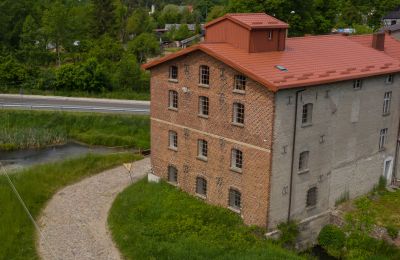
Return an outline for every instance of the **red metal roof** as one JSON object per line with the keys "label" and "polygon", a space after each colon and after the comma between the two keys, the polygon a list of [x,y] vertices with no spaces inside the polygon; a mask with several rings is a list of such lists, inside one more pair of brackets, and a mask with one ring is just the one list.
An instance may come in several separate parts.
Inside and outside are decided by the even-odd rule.
{"label": "red metal roof", "polygon": [[221,17],[210,22],[205,25],[206,28],[215,24],[223,20],[228,19],[250,30],[254,29],[271,28],[287,28],[290,26],[274,17],[268,15],[264,13],[229,13]]}
{"label": "red metal roof", "polygon": [[[337,35],[329,35],[325,36],[314,36],[291,38],[287,38],[285,51],[249,53],[226,43],[203,43],[143,65],[146,70],[164,62],[195,51],[202,51],[223,62],[264,85],[272,91],[289,88],[309,86],[391,73],[400,72],[400,43],[390,37],[386,37],[386,45],[385,52],[376,50],[371,47],[372,36],[352,37]],[[286,72],[275,68],[279,65],[287,68]]]}

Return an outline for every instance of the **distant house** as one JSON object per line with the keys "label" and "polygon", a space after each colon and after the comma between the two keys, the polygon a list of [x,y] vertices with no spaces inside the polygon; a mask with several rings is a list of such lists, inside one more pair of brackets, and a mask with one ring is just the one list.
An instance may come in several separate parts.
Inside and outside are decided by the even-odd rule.
{"label": "distant house", "polygon": [[396,9],[390,12],[386,15],[383,18],[383,22],[385,26],[388,26],[398,24],[400,23],[400,7],[399,5]]}
{"label": "distant house", "polygon": [[[189,26],[188,27],[189,31],[194,32],[196,29],[196,24],[169,24],[165,24],[165,27],[160,29],[155,29],[155,32],[161,34],[168,32],[174,29],[177,30],[182,26],[185,25]],[[204,29],[204,24],[200,24],[202,32]]]}
{"label": "distant house", "polygon": [[392,25],[381,28],[380,32],[385,32],[387,33],[398,40],[400,40],[400,23],[398,23],[393,25]]}

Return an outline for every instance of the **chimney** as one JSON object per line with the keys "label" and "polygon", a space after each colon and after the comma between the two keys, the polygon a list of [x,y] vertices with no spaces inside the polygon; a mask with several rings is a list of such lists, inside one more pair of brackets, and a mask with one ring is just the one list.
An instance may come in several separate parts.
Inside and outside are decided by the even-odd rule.
{"label": "chimney", "polygon": [[373,33],[372,47],[375,49],[382,51],[384,51],[385,39],[385,33],[383,32]]}

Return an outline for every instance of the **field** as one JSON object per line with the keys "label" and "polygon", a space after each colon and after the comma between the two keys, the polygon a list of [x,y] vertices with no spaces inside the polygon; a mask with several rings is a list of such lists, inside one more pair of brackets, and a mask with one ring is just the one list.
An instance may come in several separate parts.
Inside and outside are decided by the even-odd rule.
{"label": "field", "polygon": [[30,148],[39,148],[51,145],[63,144],[71,139],[79,141],[91,145],[101,145],[113,147],[131,147],[143,149],[148,149],[150,146],[150,124],[148,116],[117,115],[62,112],[22,111],[2,110],[0,113],[0,150],[10,150]]}
{"label": "field", "polygon": [[283,249],[264,238],[262,230],[245,226],[238,215],[224,208],[209,205],[198,199],[194,198],[179,190],[165,183],[155,184],[143,180],[132,185],[118,196],[111,209],[108,222],[114,239],[126,259],[301,259],[293,253]]}
{"label": "field", "polygon": [[[11,179],[35,219],[50,198],[55,194],[57,190],[67,185],[78,181],[83,178],[113,167],[122,163],[140,159],[140,157],[125,153],[120,154],[104,155],[88,155],[84,157],[70,160],[43,165],[36,166],[11,175]],[[36,230],[11,189],[6,178],[3,174],[0,177],[0,214],[0,259],[11,259],[16,260],[21,259],[38,259],[35,247],[36,237]]]}

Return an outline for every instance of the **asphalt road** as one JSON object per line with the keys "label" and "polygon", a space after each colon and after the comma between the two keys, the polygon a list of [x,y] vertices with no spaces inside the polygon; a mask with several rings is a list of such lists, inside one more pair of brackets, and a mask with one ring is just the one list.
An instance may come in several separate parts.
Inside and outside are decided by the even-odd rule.
{"label": "asphalt road", "polygon": [[150,112],[150,101],[123,100],[107,99],[80,98],[64,97],[43,96],[25,95],[0,94],[0,109],[12,109],[35,110],[44,110],[67,111],[89,112],[112,113],[137,114],[148,115]]}

